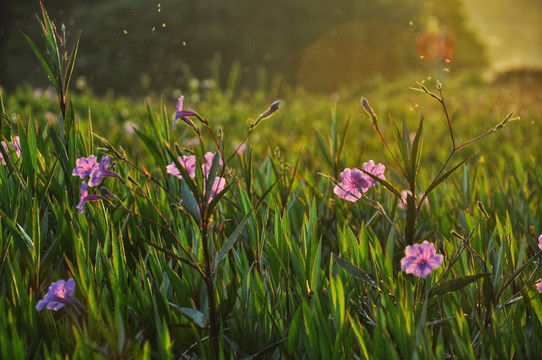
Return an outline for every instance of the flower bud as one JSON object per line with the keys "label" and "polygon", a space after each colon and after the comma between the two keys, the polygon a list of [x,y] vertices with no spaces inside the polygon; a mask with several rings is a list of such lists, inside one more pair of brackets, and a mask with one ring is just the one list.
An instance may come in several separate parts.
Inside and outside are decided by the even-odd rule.
{"label": "flower bud", "polygon": [[371,117],[373,126],[377,127],[377,117],[375,113],[369,104],[366,98],[362,97],[361,100],[361,104],[365,110]]}

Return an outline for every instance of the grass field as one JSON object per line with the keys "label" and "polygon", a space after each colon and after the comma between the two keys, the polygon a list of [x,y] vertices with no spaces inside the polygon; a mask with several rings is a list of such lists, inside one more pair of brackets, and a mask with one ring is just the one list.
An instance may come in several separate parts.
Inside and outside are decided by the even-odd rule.
{"label": "grass field", "polygon": [[[247,358],[363,358],[540,358],[542,354],[542,299],[536,284],[542,276],[539,237],[542,232],[542,169],[539,164],[542,111],[539,92],[520,77],[486,85],[470,74],[439,82],[434,78],[405,79],[390,83],[377,79],[328,97],[273,85],[251,92],[228,88],[196,86],[184,93],[183,107],[175,108],[178,93],[137,100],[69,93],[70,58],[45,60],[56,82],[56,90],[23,89],[3,95],[0,196],[0,353],[4,359],[47,358]],[[48,18],[43,17],[46,46],[58,49]],[[362,165],[371,160],[386,167],[383,173]],[[362,106],[361,95],[369,101]]]}

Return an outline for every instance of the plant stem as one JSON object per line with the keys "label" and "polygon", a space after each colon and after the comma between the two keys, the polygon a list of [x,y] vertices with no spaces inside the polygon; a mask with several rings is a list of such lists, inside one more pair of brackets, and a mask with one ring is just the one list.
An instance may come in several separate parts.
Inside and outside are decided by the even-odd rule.
{"label": "plant stem", "polygon": [[219,327],[220,329],[219,319],[217,316],[217,311],[215,295],[214,278],[212,268],[207,235],[208,225],[207,220],[202,220],[200,227],[200,229],[202,236],[202,243],[204,255],[205,267],[205,274],[204,279],[207,289],[207,295],[209,311],[210,335],[210,339],[212,344],[213,354],[213,358],[218,358],[219,354]]}

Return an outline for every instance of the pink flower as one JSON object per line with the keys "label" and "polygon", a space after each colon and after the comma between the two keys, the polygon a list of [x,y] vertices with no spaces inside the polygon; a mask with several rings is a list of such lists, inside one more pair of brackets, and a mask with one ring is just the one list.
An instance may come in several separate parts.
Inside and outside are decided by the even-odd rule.
{"label": "pink flower", "polygon": [[[1,146],[4,148],[5,152],[9,154],[9,150],[6,142],[5,141],[1,141]],[[5,160],[1,152],[0,153],[0,159],[3,165],[7,165],[6,164]]]}
{"label": "pink flower", "polygon": [[89,176],[93,169],[99,166],[97,162],[97,160],[96,156],[92,155],[87,158],[83,157],[77,159],[76,162],[76,166],[73,170],[72,175],[74,176],[78,176],[82,179],[83,179],[87,176]]}
{"label": "pink flower", "polygon": [[[387,180],[386,179],[384,175],[385,167],[384,165],[380,163],[376,166],[373,160],[368,161],[370,162],[366,162],[362,164],[362,169],[383,180]],[[371,178],[372,184],[377,186],[377,182],[373,179]]]}
{"label": "pink flower", "polygon": [[173,128],[175,131],[177,123],[177,120],[180,119],[187,124],[191,126],[195,126],[194,125],[191,120],[188,119],[188,117],[198,116],[192,111],[184,110],[183,109],[184,96],[181,95],[178,100],[176,108],[176,111],[173,123]]}
{"label": "pink flower", "polygon": [[351,202],[355,202],[361,198],[362,192],[364,193],[373,185],[374,181],[366,174],[360,170],[356,168],[352,169],[346,168],[340,175],[341,179],[341,183],[335,186],[334,193],[341,198]]}
{"label": "pink flower", "polygon": [[90,178],[88,186],[92,187],[100,184],[104,177],[120,177],[116,173],[108,170],[110,157],[108,155],[104,155],[101,159],[99,165],[94,167],[90,173]]}
{"label": "pink flower", "polygon": [[542,249],[542,233],[538,238],[538,246],[541,251]]}
{"label": "pink flower", "polygon": [[[202,170],[205,177],[207,177],[208,176],[211,169],[214,158],[218,153],[216,154],[211,152],[207,152],[204,157],[205,157],[205,162],[202,166]],[[223,162],[221,158],[219,161],[219,167],[223,166]]]}
{"label": "pink flower", "polygon": [[[225,185],[225,178],[219,177],[215,177],[214,181],[209,198],[208,202],[210,203],[214,197],[224,189]],[[204,196],[205,194],[205,188],[204,190]]]}
{"label": "pink flower", "polygon": [[425,241],[421,244],[416,244],[406,247],[405,252],[406,256],[401,259],[401,267],[407,274],[411,273],[418,277],[425,277],[431,273],[435,269],[442,265],[443,259],[443,255],[439,254],[436,254],[434,244]]}
{"label": "pink flower", "polygon": [[102,197],[98,195],[88,194],[87,185],[84,181],[81,186],[80,195],[80,200],[77,206],[75,207],[78,209],[78,213],[83,215],[84,210],[84,206],[85,202],[92,201],[100,200],[104,199]]}
{"label": "pink flower", "polygon": [[[178,157],[178,161],[189,174],[190,178],[194,178],[195,176],[196,159],[194,155],[186,156]],[[175,176],[182,180],[182,175],[177,167],[173,161],[171,164],[166,166],[167,173]]]}
{"label": "pink flower", "polygon": [[21,155],[20,144],[20,138],[19,136],[15,136],[12,143],[11,144],[12,146],[15,150],[17,156],[19,159]]}
{"label": "pink flower", "polygon": [[541,293],[542,293],[542,279],[538,279],[540,280],[537,280],[536,284],[535,284],[537,287],[538,292]]}
{"label": "pink flower", "polygon": [[[21,156],[20,144],[20,140],[19,136],[15,136],[12,140],[14,141],[9,143],[14,150],[18,158],[22,157]],[[6,142],[5,141],[1,141],[1,145],[9,155],[10,151]],[[0,153],[0,161],[2,165],[6,165],[5,159],[4,158],[1,152]]]}
{"label": "pink flower", "polygon": [[75,288],[75,282],[73,278],[71,278],[66,281],[60,280],[51,284],[48,291],[43,300],[40,300],[37,305],[36,308],[39,312],[45,308],[56,311],[64,306],[64,305],[72,303],[76,301],[76,298],[73,296]]}

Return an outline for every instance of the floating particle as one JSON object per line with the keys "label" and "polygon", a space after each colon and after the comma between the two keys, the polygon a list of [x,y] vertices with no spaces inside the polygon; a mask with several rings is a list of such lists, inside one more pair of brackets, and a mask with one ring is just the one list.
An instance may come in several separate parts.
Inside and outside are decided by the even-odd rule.
{"label": "floating particle", "polygon": [[413,26],[413,21],[410,21],[409,24],[411,26]]}
{"label": "floating particle", "polygon": [[123,31],[124,34],[127,34],[127,30],[125,28]]}
{"label": "floating particle", "polygon": [[448,58],[446,58],[445,61],[446,63],[450,63],[452,61]]}
{"label": "floating particle", "polygon": [[157,27],[153,26],[152,31],[154,32],[156,28]]}
{"label": "floating particle", "polygon": [[431,76],[430,75],[427,79],[428,81],[431,80]]}
{"label": "floating particle", "polygon": [[182,41],[182,46],[186,46],[187,45],[186,41]]}
{"label": "floating particle", "polygon": [[421,54],[419,58],[421,59],[424,59],[424,56],[422,55]]}
{"label": "floating particle", "polygon": [[449,72],[451,70],[448,68],[444,68],[445,73],[446,72]]}
{"label": "floating particle", "polygon": [[166,27],[166,23],[162,23],[162,27],[165,28]]}

